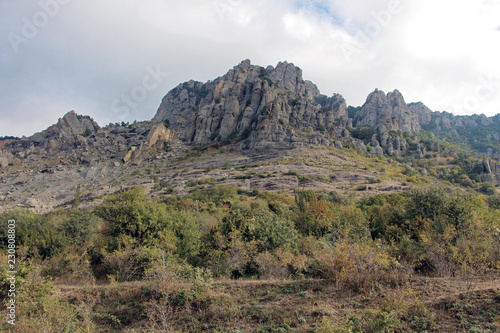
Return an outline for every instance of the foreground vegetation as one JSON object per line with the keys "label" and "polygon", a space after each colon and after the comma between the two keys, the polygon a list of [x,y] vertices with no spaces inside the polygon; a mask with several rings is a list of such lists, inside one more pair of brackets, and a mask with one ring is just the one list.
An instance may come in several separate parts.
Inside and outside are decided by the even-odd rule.
{"label": "foreground vegetation", "polygon": [[[78,197],[70,211],[56,211],[44,216],[24,210],[14,210],[1,214],[2,221],[17,220],[17,332],[83,332],[106,331],[151,332],[186,331],[242,332],[247,331],[272,332],[302,331],[307,332],[397,332],[448,331],[493,332],[499,329],[500,303],[498,272],[500,268],[500,197],[459,193],[446,188],[415,188],[402,194],[377,195],[356,200],[334,193],[319,193],[298,189],[293,197],[269,192],[245,192],[225,185],[196,190],[183,197],[167,197],[162,201],[153,200],[138,189],[131,189],[105,198],[103,203],[92,210],[78,208]],[[2,304],[7,302],[7,269],[2,265]],[[6,242],[2,242],[2,260],[6,262]],[[6,230],[1,230],[1,237],[6,240]]]}

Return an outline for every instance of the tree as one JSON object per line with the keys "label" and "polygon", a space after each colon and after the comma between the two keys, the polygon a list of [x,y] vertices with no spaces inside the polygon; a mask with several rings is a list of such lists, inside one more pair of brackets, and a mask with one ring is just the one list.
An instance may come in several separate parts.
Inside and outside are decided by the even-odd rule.
{"label": "tree", "polygon": [[336,217],[336,215],[329,202],[322,200],[318,200],[314,192],[310,190],[305,191],[296,191],[296,202],[299,209],[294,219],[295,225],[298,231],[305,235],[313,235],[321,237],[330,231],[333,223]]}
{"label": "tree", "polygon": [[117,247],[121,237],[126,236],[141,245],[151,243],[161,243],[162,241],[171,242],[169,230],[169,220],[165,205],[156,202],[146,197],[142,189],[135,188],[108,197],[103,204],[95,209],[95,213],[105,221],[105,234],[109,239],[111,247]]}
{"label": "tree", "polygon": [[74,209],[69,212],[69,218],[62,223],[61,228],[62,232],[71,239],[72,242],[79,246],[84,244],[93,238],[97,234],[98,228],[98,218],[93,214],[91,210],[87,209],[80,210]]}

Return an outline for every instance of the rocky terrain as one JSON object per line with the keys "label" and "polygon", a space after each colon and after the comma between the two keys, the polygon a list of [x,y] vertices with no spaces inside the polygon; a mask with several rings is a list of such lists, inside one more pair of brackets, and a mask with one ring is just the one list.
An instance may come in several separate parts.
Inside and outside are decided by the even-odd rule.
{"label": "rocky terrain", "polygon": [[301,147],[305,143],[332,145],[334,140],[345,136],[344,129],[351,125],[347,113],[346,101],[339,95],[328,97],[321,95],[317,87],[311,82],[303,79],[301,69],[286,62],[278,64],[276,68],[269,66],[265,68],[251,65],[248,59],[223,76],[211,82],[203,83],[191,81],[180,85],[165,96],[153,120],[168,121],[174,131],[179,134],[180,139],[188,143],[203,144],[214,142],[223,142],[228,139],[239,137],[247,139],[240,144],[240,148],[254,150]]}
{"label": "rocky terrain", "polygon": [[469,151],[477,160],[467,166],[469,176],[478,175],[480,181],[498,184],[500,179],[500,154],[499,117],[473,116],[457,116],[444,112],[433,112],[420,102],[407,104],[399,90],[387,93],[377,89],[368,96],[366,102],[361,107],[350,107],[341,95],[326,96],[321,94],[316,85],[303,78],[301,69],[290,63],[280,62],[277,66],[259,67],[245,60],[221,77],[207,83],[188,81],[167,92],[152,121],[116,124],[101,127],[88,116],[82,116],[70,111],[47,129],[29,137],[0,139],[0,202],[4,210],[21,205],[41,212],[70,205],[78,191],[89,205],[104,194],[115,192],[124,187],[137,186],[145,187],[154,195],[189,192],[194,186],[210,186],[214,184],[234,185],[246,190],[292,190],[299,186],[354,193],[361,188],[367,191],[401,191],[406,178],[394,178],[387,170],[408,168],[425,177],[432,177],[426,169],[415,165],[412,159],[431,159],[444,164],[440,157],[447,158],[446,163]]}

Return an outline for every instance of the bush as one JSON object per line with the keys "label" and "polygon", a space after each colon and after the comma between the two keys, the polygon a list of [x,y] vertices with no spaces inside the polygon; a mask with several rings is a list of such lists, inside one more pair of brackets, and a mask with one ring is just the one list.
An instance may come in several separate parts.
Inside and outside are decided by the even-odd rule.
{"label": "bush", "polygon": [[[17,246],[24,246],[27,250],[26,256],[30,257],[35,257],[48,258],[59,253],[70,243],[67,237],[59,231],[54,219],[33,213],[27,210],[21,209],[6,212],[1,215],[1,221],[16,220],[16,242]],[[7,228],[0,228],[0,236],[3,241],[0,246],[1,249],[5,249],[7,245]]]}
{"label": "bush", "polygon": [[307,258],[303,255],[297,256],[287,251],[279,249],[272,253],[266,251],[260,254],[256,257],[255,262],[258,266],[259,274],[259,278],[287,278],[294,275],[298,275],[305,270],[308,264]]}
{"label": "bush", "polygon": [[176,246],[176,252],[180,258],[188,259],[196,256],[200,253],[202,231],[207,227],[205,220],[191,212],[180,210],[181,211],[171,210],[168,215],[168,219],[175,236]]}
{"label": "bush", "polygon": [[395,312],[389,312],[383,311],[376,309],[368,309],[363,311],[361,315],[350,318],[348,326],[350,327],[352,332],[370,332],[375,333],[398,332],[403,331],[402,324]]}
{"label": "bush", "polygon": [[237,191],[234,187],[220,185],[218,186],[214,186],[210,188],[206,189],[199,189],[193,192],[194,193],[190,196],[193,200],[207,203],[208,202],[212,202],[218,205],[225,201],[231,200],[237,198]]}
{"label": "bush", "polygon": [[302,234],[307,236],[312,235],[320,237],[331,231],[334,221],[336,218],[336,214],[329,202],[322,200],[318,200],[314,194],[303,190],[296,195],[296,199],[299,210],[294,217],[295,228]]}
{"label": "bush", "polygon": [[87,209],[77,210],[79,209],[72,209],[69,213],[69,219],[65,220],[61,225],[61,229],[64,234],[71,239],[73,243],[80,246],[85,244],[91,240],[97,235],[98,229],[98,218],[93,214],[91,210]]}
{"label": "bush", "polygon": [[154,202],[152,199],[146,198],[142,189],[133,189],[113,195],[106,198],[104,203],[95,209],[95,213],[104,220],[105,224],[104,234],[107,238],[108,242],[108,250],[116,249],[125,244],[120,244],[120,240],[127,238],[140,245],[145,245],[147,244],[156,245],[167,242],[166,247],[170,247],[172,240],[168,231],[170,227],[165,205]]}
{"label": "bush", "polygon": [[379,244],[367,242],[351,244],[343,239],[333,246],[319,251],[314,254],[314,259],[318,266],[319,277],[333,280],[337,287],[347,286],[356,289],[362,289],[370,287],[379,282],[386,283],[399,283],[398,262],[389,256],[388,252],[382,249]]}
{"label": "bush", "polygon": [[485,182],[486,183],[482,183],[478,190],[480,192],[489,196],[493,195],[497,193],[496,190],[495,186],[493,184]]}
{"label": "bush", "polygon": [[490,208],[495,209],[500,209],[500,194],[496,194],[498,195],[493,195],[488,197],[486,200],[487,203]]}
{"label": "bush", "polygon": [[44,261],[43,266],[43,270],[42,272],[44,276],[49,276],[53,278],[58,278],[74,282],[86,284],[88,283],[93,284],[95,280],[90,263],[90,256],[86,253],[82,254],[73,249],[69,248],[60,253]]}
{"label": "bush", "polygon": [[174,256],[161,249],[156,248],[152,249],[145,249],[149,258],[149,263],[144,272],[145,279],[150,282],[153,290],[165,297],[178,290],[179,290],[182,270],[182,266]]}
{"label": "bush", "polygon": [[119,282],[136,280],[142,277],[147,266],[147,262],[148,258],[139,249],[134,249],[130,246],[126,246],[126,247],[118,249],[112,252],[107,252],[105,250],[102,254],[102,265],[105,269],[105,272],[109,280]]}
{"label": "bush", "polygon": [[293,222],[285,218],[282,218],[266,211],[258,211],[254,216],[254,220],[251,227],[249,236],[251,240],[255,241],[260,252],[265,251],[272,251],[278,248],[286,248],[288,249],[295,248],[298,236],[297,231],[295,230]]}

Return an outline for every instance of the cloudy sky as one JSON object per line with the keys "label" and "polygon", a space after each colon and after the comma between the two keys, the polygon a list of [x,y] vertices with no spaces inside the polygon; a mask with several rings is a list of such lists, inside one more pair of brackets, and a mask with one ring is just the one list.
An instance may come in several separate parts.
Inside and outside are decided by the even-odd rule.
{"label": "cloudy sky", "polygon": [[387,92],[399,88],[407,102],[421,101],[433,110],[451,112],[458,115],[481,113],[491,116],[500,112],[500,0],[313,0],[305,1],[283,0],[95,0],[0,0],[0,135],[28,136],[49,126],[70,110],[91,116],[102,126],[110,122],[152,119],[165,93],[180,83],[191,79],[206,81],[221,76],[244,59],[251,59],[253,64],[268,66],[285,60],[303,68],[303,77],[316,83],[323,94],[341,93],[350,105],[362,105],[370,92],[377,88]]}

